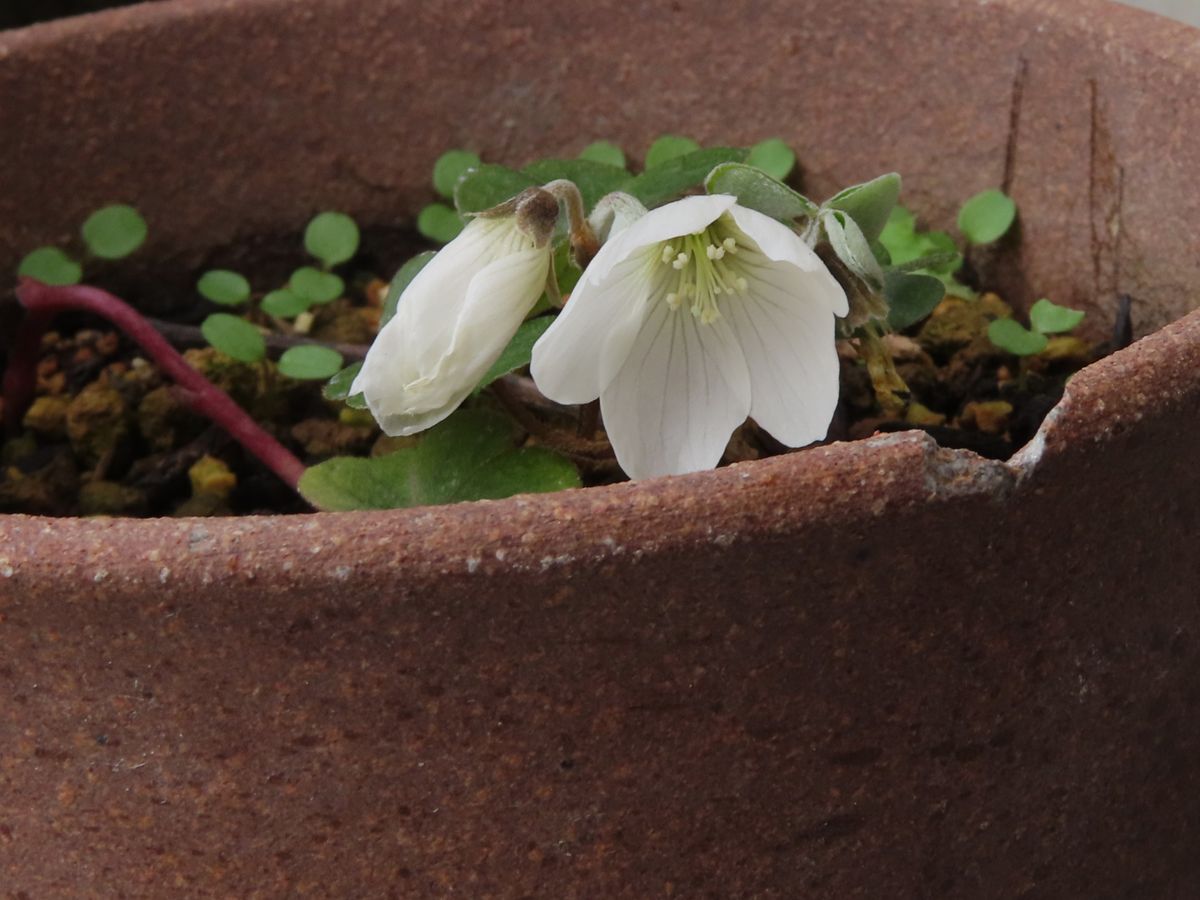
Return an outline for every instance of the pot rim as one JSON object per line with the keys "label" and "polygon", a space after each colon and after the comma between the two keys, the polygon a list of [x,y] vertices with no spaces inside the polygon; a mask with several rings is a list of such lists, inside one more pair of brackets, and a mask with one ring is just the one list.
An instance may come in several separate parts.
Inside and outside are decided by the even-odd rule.
{"label": "pot rim", "polygon": [[[748,479],[785,480],[789,492],[817,499],[805,507],[805,517],[855,516],[857,498],[826,491],[832,475],[843,469],[883,485],[912,482],[914,458],[921,460],[918,480],[926,486],[927,503],[949,495],[985,492],[1005,497],[1013,485],[1031,481],[1049,459],[1064,452],[1071,443],[1099,444],[1111,439],[1121,421],[1141,419],[1142,410],[1132,399],[1179,393],[1195,385],[1185,363],[1200,353],[1200,311],[1196,311],[1130,346],[1092,364],[1074,376],[1063,397],[1028,444],[1005,463],[990,462],[967,451],[942,450],[921,432],[904,432],[860,441],[831,443],[780,456],[687,475],[497,500],[395,510],[185,519],[106,518],[86,519],[0,514],[0,535],[60,532],[106,543],[143,539],[170,521],[189,531],[202,525],[206,532],[233,543],[255,533],[283,541],[303,541],[323,522],[337,521],[340,528],[419,532],[432,516],[439,525],[466,536],[493,529],[496,520],[550,521],[608,510],[641,509],[643,498],[656,498],[651,505],[682,504],[690,496],[713,500],[713,495],[732,491],[734,503],[719,502],[730,511],[739,509],[737,485]],[[1158,15],[1105,0],[984,0],[984,4],[1016,13],[1036,13],[1063,30],[1097,32],[1132,54],[1150,54],[1187,73],[1200,73],[1199,32]],[[169,22],[236,14],[248,7],[289,9],[293,0],[163,0],[0,32],[0,58],[34,46],[51,44],[104,23],[109,30],[134,31]],[[918,503],[919,497],[910,490],[906,500]],[[950,0],[951,5],[968,5],[966,0]],[[1138,390],[1131,390],[1131,376],[1137,379]]]}

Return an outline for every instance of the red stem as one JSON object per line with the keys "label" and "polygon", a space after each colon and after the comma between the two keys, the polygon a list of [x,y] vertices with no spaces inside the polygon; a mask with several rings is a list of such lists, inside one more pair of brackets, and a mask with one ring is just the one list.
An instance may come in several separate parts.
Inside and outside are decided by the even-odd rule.
{"label": "red stem", "polygon": [[11,429],[18,425],[33,398],[42,337],[54,316],[64,311],[81,310],[102,316],[119,328],[142,348],[162,372],[178,384],[184,398],[195,412],[211,419],[292,488],[296,488],[305,468],[303,463],[266,431],[226,394],[197,372],[143,316],[122,300],[100,289],[84,285],[53,287],[27,278],[20,281],[15,293],[27,312],[18,330],[3,382],[5,419]]}

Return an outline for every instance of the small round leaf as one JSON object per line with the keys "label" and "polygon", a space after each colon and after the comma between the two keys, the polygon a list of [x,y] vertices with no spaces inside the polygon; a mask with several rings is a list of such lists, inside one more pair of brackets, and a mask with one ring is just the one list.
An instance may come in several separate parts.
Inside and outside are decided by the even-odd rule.
{"label": "small round leaf", "polygon": [[207,341],[216,349],[237,360],[250,363],[263,360],[266,351],[264,338],[258,329],[242,318],[226,313],[217,313],[209,316],[201,325],[201,331]]}
{"label": "small round leaf", "polygon": [[344,289],[344,282],[338,275],[310,267],[302,267],[292,274],[288,287],[296,295],[312,304],[322,304],[330,302],[342,296]]}
{"label": "small round leaf", "polygon": [[82,277],[82,267],[59,248],[47,246],[36,249],[23,258],[18,268],[18,276],[33,278],[50,286],[61,286],[78,284]]}
{"label": "small round leaf", "polygon": [[466,225],[455,210],[443,204],[436,203],[427,206],[420,212],[417,222],[417,229],[424,236],[436,242],[443,243],[448,243],[456,237]]}
{"label": "small round leaf", "polygon": [[440,156],[435,163],[433,173],[433,183],[438,193],[447,198],[453,198],[455,187],[459,178],[469,169],[477,167],[482,163],[479,156],[473,152],[462,150],[450,150]]}
{"label": "small round leaf", "polygon": [[626,164],[625,155],[619,146],[611,142],[602,140],[590,144],[579,153],[579,158],[624,168]]}
{"label": "small round leaf", "polygon": [[303,345],[290,348],[283,353],[278,362],[278,367],[281,374],[294,379],[303,380],[326,380],[337,374],[342,368],[344,360],[340,353],[330,348],[314,345]]}
{"label": "small round leaf", "polygon": [[308,310],[311,305],[311,301],[299,296],[289,289],[285,288],[268,293],[261,301],[260,308],[269,315],[279,318],[293,318]]}
{"label": "small round leaf", "polygon": [[94,256],[105,259],[120,259],[130,254],[144,242],[148,231],[147,224],[138,211],[129,205],[112,205],[92,213],[82,227],[82,236],[89,250]]}
{"label": "small round leaf", "polygon": [[307,226],[304,238],[306,250],[314,257],[320,260],[327,268],[335,266],[350,260],[357,251],[360,239],[359,227],[351,217],[339,212],[328,211],[318,214]]}
{"label": "small round leaf", "polygon": [[242,304],[248,300],[251,293],[251,288],[247,280],[239,273],[227,270],[210,270],[202,275],[197,283],[197,289],[200,294],[214,303],[231,306]]}
{"label": "small round leaf", "polygon": [[958,223],[959,228],[969,241],[975,244],[986,244],[997,240],[1007,232],[1015,220],[1016,208],[1014,201],[1000,190],[990,189],[977,194],[965,203],[959,212]]}
{"label": "small round leaf", "polygon": [[759,169],[774,178],[782,181],[791,173],[796,161],[795,153],[781,138],[771,138],[754,145],[750,150],[746,164]]}
{"label": "small round leaf", "polygon": [[1058,305],[1044,298],[1037,301],[1030,309],[1030,318],[1031,324],[1035,330],[1043,334],[1054,334],[1070,331],[1080,324],[1085,316],[1084,311]]}
{"label": "small round leaf", "polygon": [[691,138],[673,135],[665,135],[655,140],[646,154],[644,169],[649,170],[673,159],[700,149],[700,145]]}
{"label": "small round leaf", "polygon": [[1048,340],[1045,335],[1030,331],[1012,318],[1001,318],[990,323],[987,333],[990,341],[996,346],[1018,356],[1027,356],[1039,353],[1047,346]]}

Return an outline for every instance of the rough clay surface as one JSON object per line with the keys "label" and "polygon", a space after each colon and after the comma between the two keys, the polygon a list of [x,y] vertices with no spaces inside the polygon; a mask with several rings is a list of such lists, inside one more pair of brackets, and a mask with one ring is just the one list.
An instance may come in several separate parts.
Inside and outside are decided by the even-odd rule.
{"label": "rough clay surface", "polygon": [[[839,445],[686,478],[429,510],[229,521],[0,521],[0,886],[12,897],[294,896],[439,898],[1190,897],[1200,894],[1199,486],[1194,459],[1200,400],[1200,312],[1081,373],[1038,439],[1008,467],[940,449],[914,433]],[[1106,311],[1117,288],[1134,292],[1143,333],[1189,309],[1197,255],[1185,253],[1200,196],[1193,188],[1200,51],[1153,18],[1093,1],[780,3],[751,20],[716,2],[647,8],[634,37],[628,5],[554,6],[182,0],[0,36],[1,269],[26,245],[65,234],[98,200],[131,199],[149,211],[163,249],[182,253],[296,220],[326,204],[380,219],[419,207],[430,160],[447,145],[472,144],[504,160],[561,142],[564,151],[604,133],[635,147],[662,130],[737,141],[779,132],[800,146],[815,192],[893,166],[908,174],[913,203],[945,221],[962,196],[1001,179],[1022,204],[1021,270],[1043,293]],[[896,94],[897,72],[924,89]],[[570,127],[547,128],[562,109]]]}

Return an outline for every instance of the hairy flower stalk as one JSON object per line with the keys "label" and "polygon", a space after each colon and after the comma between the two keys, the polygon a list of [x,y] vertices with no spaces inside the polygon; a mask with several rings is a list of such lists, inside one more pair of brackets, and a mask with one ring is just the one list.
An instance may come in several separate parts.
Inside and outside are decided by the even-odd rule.
{"label": "hairy flower stalk", "polygon": [[444,420],[468,397],[507,345],[552,278],[550,241],[559,212],[558,200],[546,190],[532,187],[506,203],[475,218],[413,280],[398,300],[397,313],[378,334],[350,391],[363,394],[370,411],[387,434],[395,436],[415,434]]}
{"label": "hairy flower stalk", "polygon": [[533,349],[532,373],[540,391],[558,402],[574,404],[600,399],[604,425],[622,467],[633,479],[709,469],[718,463],[732,432],[749,416],[785,445],[799,447],[824,437],[837,403],[839,370],[834,341],[835,317],[848,313],[846,293],[813,251],[789,228],[760,213],[739,206],[731,195],[689,197],[653,210],[609,238],[583,276],[566,308]]}

